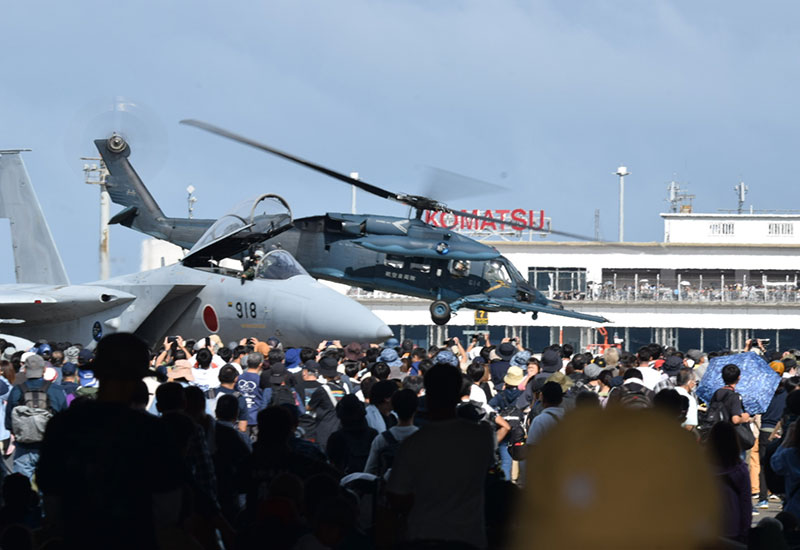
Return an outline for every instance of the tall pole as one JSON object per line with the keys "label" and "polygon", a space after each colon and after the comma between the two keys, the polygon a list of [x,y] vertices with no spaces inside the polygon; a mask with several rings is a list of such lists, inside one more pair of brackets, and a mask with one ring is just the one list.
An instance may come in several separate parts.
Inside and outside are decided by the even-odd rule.
{"label": "tall pole", "polygon": [[85,174],[85,183],[98,185],[100,189],[100,209],[99,270],[100,280],[107,280],[110,276],[110,234],[109,230],[110,210],[110,198],[106,184],[108,170],[100,158],[82,157],[80,160],[99,161],[99,164],[84,164],[83,170]]}
{"label": "tall pole", "polygon": [[619,166],[615,175],[619,176],[619,242],[624,242],[624,177],[630,174],[625,166]]}
{"label": "tall pole", "polygon": [[100,280],[105,280],[110,278],[110,254],[109,243],[110,236],[109,231],[110,209],[110,197],[105,182],[104,175],[100,184],[100,241],[99,250],[100,272]]}

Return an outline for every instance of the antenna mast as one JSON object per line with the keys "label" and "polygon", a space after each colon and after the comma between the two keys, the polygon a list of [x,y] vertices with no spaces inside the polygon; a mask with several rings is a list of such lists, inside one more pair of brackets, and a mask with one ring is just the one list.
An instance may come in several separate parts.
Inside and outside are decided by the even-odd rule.
{"label": "antenna mast", "polygon": [[741,180],[739,184],[734,187],[735,192],[736,190],[738,201],[738,206],[737,210],[738,214],[742,214],[746,195],[749,189]]}

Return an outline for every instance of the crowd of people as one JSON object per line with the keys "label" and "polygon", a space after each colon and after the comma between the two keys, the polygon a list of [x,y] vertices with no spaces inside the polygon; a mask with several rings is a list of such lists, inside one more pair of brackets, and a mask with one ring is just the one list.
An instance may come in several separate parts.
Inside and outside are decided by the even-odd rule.
{"label": "crowd of people", "polygon": [[[22,351],[0,340],[0,403],[6,416],[1,436],[4,457],[0,533],[0,548],[116,548],[441,549],[526,548],[535,545],[649,547],[635,532],[665,547],[790,548],[800,544],[800,434],[793,423],[800,413],[796,350],[770,354],[755,340],[746,347],[762,354],[782,379],[766,412],[750,417],[736,388],[743,374],[733,362],[722,368],[723,384],[705,404],[694,393],[712,358],[731,352],[681,351],[651,343],[632,354],[611,346],[598,356],[554,344],[535,354],[511,337],[492,346],[488,334],[462,343],[457,338],[426,348],[392,338],[379,346],[324,341],[316,349],[284,347],[277,339],[246,338],[226,345],[214,334],[195,341],[169,336],[155,351],[133,334],[105,336],[93,350],[68,343],[40,342]],[[756,521],[771,499],[784,505],[779,516]],[[683,521],[664,507],[671,502],[692,513]]]}

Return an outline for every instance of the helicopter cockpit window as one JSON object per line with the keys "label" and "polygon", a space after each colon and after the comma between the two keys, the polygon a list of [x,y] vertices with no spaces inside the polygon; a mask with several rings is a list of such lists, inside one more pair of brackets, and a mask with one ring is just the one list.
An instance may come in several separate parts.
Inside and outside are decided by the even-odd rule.
{"label": "helicopter cockpit window", "polygon": [[466,260],[452,260],[450,266],[450,273],[457,277],[464,277],[468,275],[470,271],[470,261]]}
{"label": "helicopter cockpit window", "polygon": [[512,280],[516,282],[526,282],[526,280],[516,268],[509,260],[506,264],[507,268]]}
{"label": "helicopter cockpit window", "polygon": [[493,283],[501,283],[509,284],[512,282],[504,264],[498,261],[488,261],[484,270],[484,278]]}
{"label": "helicopter cockpit window", "polygon": [[260,261],[256,269],[256,278],[276,280],[284,280],[297,275],[305,275],[309,274],[305,270],[290,253],[284,250],[273,250],[264,256]]}

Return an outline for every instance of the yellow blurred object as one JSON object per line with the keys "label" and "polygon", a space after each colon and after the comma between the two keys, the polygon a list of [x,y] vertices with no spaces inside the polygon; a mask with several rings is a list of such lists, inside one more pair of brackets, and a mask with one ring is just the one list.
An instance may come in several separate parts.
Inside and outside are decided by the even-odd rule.
{"label": "yellow blurred object", "polygon": [[526,468],[527,479],[517,522],[517,537],[513,546],[517,550],[532,548],[623,548],[692,549],[715,543],[721,526],[719,498],[712,471],[693,435],[679,427],[678,423],[652,410],[578,410],[571,412],[536,445],[529,451]]}

